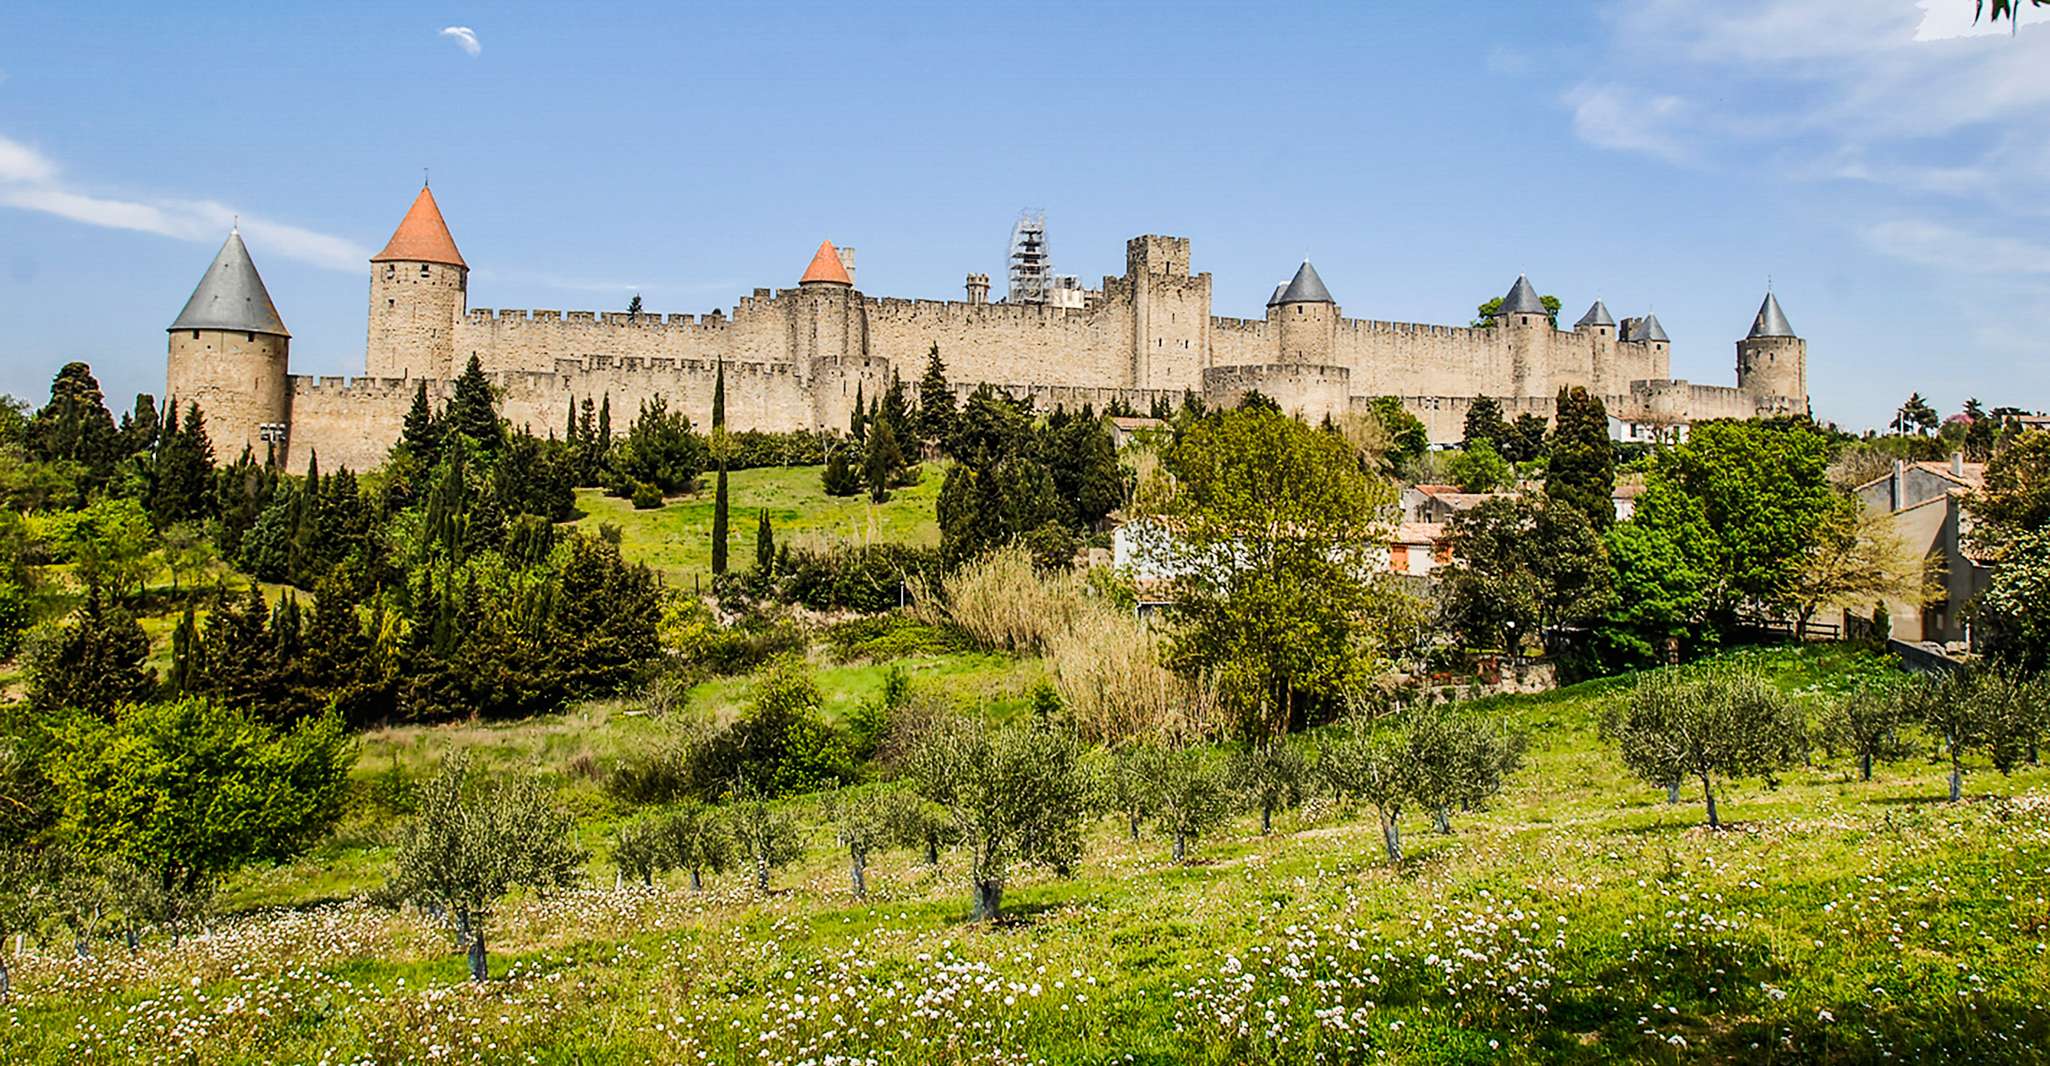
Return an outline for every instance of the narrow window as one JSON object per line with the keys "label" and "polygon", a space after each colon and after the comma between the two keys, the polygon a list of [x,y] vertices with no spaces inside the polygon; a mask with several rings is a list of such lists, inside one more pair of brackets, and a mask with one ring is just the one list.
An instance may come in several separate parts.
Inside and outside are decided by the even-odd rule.
{"label": "narrow window", "polygon": [[423,263],[420,267],[420,277],[425,278],[429,277],[430,269],[429,265]]}
{"label": "narrow window", "polygon": [[200,334],[198,330],[194,329],[191,333],[192,339],[199,339]]}
{"label": "narrow window", "polygon": [[253,331],[245,334],[246,341],[253,343],[254,339],[254,335]]}
{"label": "narrow window", "polygon": [[395,276],[395,266],[388,263],[385,268],[384,274],[386,279],[391,281]]}

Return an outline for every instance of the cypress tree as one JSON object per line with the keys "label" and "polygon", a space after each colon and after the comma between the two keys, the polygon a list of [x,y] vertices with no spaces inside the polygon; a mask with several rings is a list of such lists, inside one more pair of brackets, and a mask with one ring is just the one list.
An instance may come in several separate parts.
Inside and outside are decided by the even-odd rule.
{"label": "cypress tree", "polygon": [[178,521],[206,517],[211,510],[214,454],[206,431],[203,413],[196,403],[191,403],[181,423],[175,408],[169,410],[159,438],[148,504],[152,516],[160,528]]}
{"label": "cypress tree", "polygon": [[431,467],[437,462],[442,434],[442,426],[428,398],[426,383],[423,378],[417,386],[416,394],[403,423],[401,445],[426,467]]}
{"label": "cypress tree", "polygon": [[773,533],[767,509],[760,511],[755,547],[756,569],[764,574],[772,573],[774,569],[775,549]]}
{"label": "cypress tree", "polygon": [[869,432],[862,470],[863,478],[872,500],[879,503],[888,499],[890,486],[905,463],[896,442],[895,434],[888,420],[878,419]]}
{"label": "cypress tree", "polygon": [[1478,440],[1486,440],[1500,451],[1508,430],[1499,402],[1492,397],[1482,396],[1473,401],[1466,414],[1463,426],[1463,445],[1469,445]]}
{"label": "cypress tree", "polygon": [[861,482],[848,457],[852,444],[843,444],[832,449],[822,475],[822,485],[826,495],[838,497],[851,496],[860,490]]}
{"label": "cypress tree", "polygon": [[1598,531],[1607,529],[1615,520],[1613,496],[1615,483],[1614,452],[1609,438],[1606,411],[1601,399],[1578,386],[1560,389],[1556,402],[1556,424],[1553,434],[1545,486],[1547,498],[1577,508]]}
{"label": "cypress tree", "polygon": [[926,368],[919,384],[918,433],[927,442],[937,446],[946,440],[951,433],[956,411],[955,400],[936,341],[931,347]]}
{"label": "cypress tree", "polygon": [[[130,456],[147,456],[154,453],[158,445],[162,425],[155,399],[148,394],[137,394],[132,414],[124,416],[120,428],[124,452]],[[164,416],[175,417],[175,403],[167,400]]]}
{"label": "cypress tree", "polygon": [[725,428],[725,387],[722,357],[717,364],[711,419],[711,444],[716,464],[715,504],[712,531],[711,572],[715,575],[725,574],[728,567],[729,502],[728,489],[728,445]]}
{"label": "cypress tree", "polygon": [[896,439],[899,443],[915,440],[917,434],[903,382],[893,368],[890,383],[883,397],[879,398],[877,420],[889,424]]}
{"label": "cypress tree", "polygon": [[864,399],[862,383],[857,382],[857,388],[849,425],[850,434],[855,441],[864,441],[866,436],[867,420],[867,407]]}

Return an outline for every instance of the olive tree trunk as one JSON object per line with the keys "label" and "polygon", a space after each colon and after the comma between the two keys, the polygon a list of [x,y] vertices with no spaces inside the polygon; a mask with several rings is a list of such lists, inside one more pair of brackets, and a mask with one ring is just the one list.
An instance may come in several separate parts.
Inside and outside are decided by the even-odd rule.
{"label": "olive tree trunk", "polygon": [[1702,775],[1701,779],[1706,803],[1708,823],[1711,829],[1720,829],[1716,797],[1713,789],[1712,782],[1708,775]]}
{"label": "olive tree trunk", "polygon": [[1003,885],[1001,880],[977,878],[974,883],[975,898],[972,920],[981,921],[995,921],[999,915],[1003,890]]}
{"label": "olive tree trunk", "polygon": [[867,894],[865,880],[865,854],[858,850],[850,850],[850,876],[853,894],[856,899],[866,899]]}
{"label": "olive tree trunk", "polygon": [[488,967],[485,941],[481,922],[472,923],[472,931],[468,951],[468,960],[471,978],[474,983],[482,984],[488,980]]}
{"label": "olive tree trunk", "polygon": [[1381,810],[1380,819],[1386,853],[1390,864],[1399,864],[1402,860],[1402,855],[1399,825],[1394,811]]}
{"label": "olive tree trunk", "polygon": [[697,867],[691,867],[689,871],[691,889],[695,892],[699,892],[703,891],[702,871]]}
{"label": "olive tree trunk", "polygon": [[1176,831],[1173,835],[1172,853],[1173,861],[1177,864],[1181,864],[1185,861],[1186,851],[1187,834],[1182,831]]}

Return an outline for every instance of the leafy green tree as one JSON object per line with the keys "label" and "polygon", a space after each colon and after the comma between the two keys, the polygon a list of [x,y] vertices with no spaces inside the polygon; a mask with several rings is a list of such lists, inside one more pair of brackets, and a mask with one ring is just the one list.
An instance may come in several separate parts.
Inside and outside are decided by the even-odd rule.
{"label": "leafy green tree", "polygon": [[1615,595],[1608,616],[1598,634],[1604,657],[1613,664],[1645,665],[1674,659],[1683,642],[1713,643],[1717,635],[1700,627],[1710,607],[1708,590],[1717,566],[1715,538],[1698,500],[1663,481],[1653,481],[1639,498],[1633,520],[1613,526],[1605,539],[1615,575]]}
{"label": "leafy green tree", "polygon": [[1858,760],[1860,780],[1870,781],[1875,763],[1898,761],[1910,757],[1918,749],[1907,731],[1915,721],[1915,705],[1907,688],[1899,684],[1864,684],[1830,704],[1819,724],[1818,734],[1831,748],[1839,746]]}
{"label": "leafy green tree", "polygon": [[84,603],[48,646],[30,663],[28,693],[30,706],[44,713],[73,709],[104,718],[121,705],[147,700],[156,688],[155,672],[147,666],[149,639],[132,615],[97,591],[89,591]]}
{"label": "leafy green tree", "polygon": [[1155,749],[1147,767],[1148,786],[1152,793],[1152,816],[1162,833],[1172,841],[1172,859],[1177,865],[1186,861],[1188,842],[1226,822],[1233,812],[1233,795],[1224,764],[1205,747]]}
{"label": "leafy green tree", "polygon": [[1661,672],[1645,675],[1621,705],[1611,708],[1603,731],[1617,743],[1626,766],[1649,783],[1669,788],[1690,779],[1701,782],[1710,828],[1721,828],[1716,795],[1719,781],[1762,776],[1771,784],[1776,771],[1799,763],[1806,751],[1806,727],[1798,707],[1758,675],[1740,670],[1720,669],[1697,673]]}
{"label": "leafy green tree", "polygon": [[804,835],[793,816],[769,803],[765,794],[750,787],[742,786],[727,806],[730,818],[729,832],[739,856],[747,861],[754,874],[755,888],[765,896],[771,891],[771,873],[803,857]]}
{"label": "leafy green tree", "polygon": [[1356,715],[1333,731],[1320,746],[1316,766],[1319,778],[1340,798],[1349,803],[1367,803],[1375,809],[1383,835],[1385,853],[1390,864],[1402,862],[1400,815],[1414,792],[1415,769],[1402,738],[1392,731],[1376,729],[1368,719]]}
{"label": "leafy green tree", "polygon": [[495,456],[504,441],[505,429],[496,411],[496,397],[476,355],[472,353],[464,370],[455,380],[447,408],[443,414],[444,431],[468,437],[481,453],[487,456]]}
{"label": "leafy green tree", "polygon": [[60,559],[74,564],[76,576],[87,586],[124,599],[140,591],[152,567],[149,558],[156,545],[156,533],[142,504],[131,498],[101,498],[81,510],[52,515],[47,524],[49,541]]}
{"label": "leafy green tree", "polygon": [[[1477,305],[1477,315],[1471,325],[1476,328],[1492,328],[1495,324],[1495,319],[1499,316],[1503,298],[1498,296]],[[1554,295],[1540,295],[1540,301],[1546,312],[1552,329],[1558,328],[1558,317],[1562,307],[1562,301]]]}
{"label": "leafy green tree", "polygon": [[643,401],[639,412],[613,456],[616,472],[630,484],[648,484],[665,494],[675,494],[691,490],[707,464],[708,452],[704,439],[694,432],[689,421],[682,413],[670,411],[665,398],[659,395]]}
{"label": "leafy green tree", "polygon": [[50,878],[45,856],[24,846],[0,845],[0,942],[10,945],[0,952],[0,1003],[11,1003],[11,973],[8,962],[13,956],[12,941],[40,926],[50,912],[53,902],[50,898]]}
{"label": "leafy green tree", "polygon": [[694,800],[687,801],[662,813],[658,822],[668,854],[676,866],[688,872],[692,891],[703,891],[705,874],[724,871],[731,862],[732,844],[725,821],[715,809]]}
{"label": "leafy green tree", "polygon": [[59,806],[58,833],[86,856],[115,858],[134,864],[164,890],[194,888],[250,863],[282,861],[298,855],[325,836],[342,814],[355,750],[338,717],[330,714],[281,731],[242,712],[201,698],[162,703],[123,704],[111,717],[72,715],[55,728],[48,774]]}
{"label": "leafy green tree", "polygon": [[974,891],[973,919],[993,921],[999,916],[1004,889],[1013,869],[1021,864],[1041,865],[1060,871],[1069,870],[1080,855],[1082,830],[1088,807],[1087,783],[1079,765],[1078,744],[1064,732],[1017,725],[997,727],[977,717],[956,715],[926,729],[910,760],[909,776],[921,796],[946,810],[970,859],[969,877]]}
{"label": "leafy green tree", "polygon": [[1546,472],[1545,493],[1550,499],[1581,510],[1597,531],[1605,531],[1614,521],[1615,456],[1608,432],[1607,412],[1601,400],[1583,387],[1562,387],[1556,401],[1555,425]]}
{"label": "leafy green tree", "polygon": [[1499,451],[1500,444],[1508,434],[1508,428],[1499,401],[1490,396],[1480,396],[1473,401],[1464,416],[1462,440],[1463,447],[1469,448],[1476,442],[1485,440]]}
{"label": "leafy green tree", "polygon": [[1998,771],[2008,773],[2025,761],[2033,761],[2046,723],[2046,703],[2042,683],[2010,669],[1971,667],[1920,676],[1905,689],[1908,716],[1919,723],[1939,741],[1939,749],[1950,765],[1948,784],[1951,803],[1961,800],[1965,757],[1976,752],[1986,755]]}
{"label": "leafy green tree", "polygon": [[1986,467],[1983,489],[1965,498],[1965,505],[1974,521],[1970,536],[1976,547],[1998,558],[2015,538],[2050,526],[2050,433],[2022,433],[1995,455]]}
{"label": "leafy green tree", "polygon": [[1371,401],[1371,409],[1386,433],[1391,446],[1388,455],[1389,460],[1400,468],[1416,461],[1428,451],[1430,443],[1427,430],[1422,421],[1404,407],[1397,396],[1378,396]]}
{"label": "leafy green tree", "polygon": [[1989,657],[2009,667],[2035,673],[2050,669],[2050,618],[2043,606],[2050,603],[2050,529],[2038,528],[2013,537],[1991,575],[1986,588],[1968,607]]}
{"label": "leafy green tree", "polygon": [[392,876],[383,893],[386,899],[411,903],[449,925],[467,954],[472,981],[482,983],[489,978],[485,936],[489,918],[498,901],[517,885],[545,893],[580,881],[586,856],[574,843],[574,820],[528,776],[518,775],[491,781],[476,781],[465,755],[447,756],[437,773],[420,791],[416,817],[400,831]]}
{"label": "leafy green tree", "polygon": [[728,477],[729,442],[727,438],[725,420],[725,377],[723,359],[718,360],[711,417],[710,451],[717,468],[713,519],[710,570],[715,575],[725,574],[728,567],[728,542],[729,512]]}
{"label": "leafy green tree", "polygon": [[1162,559],[1173,579],[1177,609],[1167,658],[1179,671],[1213,682],[1248,738],[1278,736],[1303,719],[1305,699],[1327,704],[1349,690],[1387,645],[1385,622],[1399,606],[1401,593],[1380,581],[1374,556],[1384,550],[1385,513],[1395,497],[1391,485],[1362,473],[1346,440],[1272,411],[1244,410],[1214,414],[1191,422],[1164,458],[1179,485],[1163,524],[1151,527],[1143,550]]}
{"label": "leafy green tree", "polygon": [[1048,450],[1058,451],[1058,461],[1052,464],[1051,472],[1057,494],[1072,505],[1068,524],[1084,529],[1093,528],[1124,502],[1126,491],[1124,475],[1116,456],[1116,446],[1108,426],[1103,419],[1085,416],[1066,421],[1059,429],[1049,428]]}
{"label": "leafy green tree", "polygon": [[[2012,24],[2018,27],[2020,7],[2022,0],[1990,0],[1991,4],[1990,21],[1997,21],[2005,16]],[[1975,0],[1975,23],[1987,11],[1987,0]],[[2050,4],[2050,0],[2027,0],[2035,6]]]}
{"label": "leafy green tree", "polygon": [[1520,415],[1507,425],[1499,449],[1504,458],[1513,463],[1528,463],[1543,457],[1547,449],[1547,422],[1542,416],[1528,412]]}
{"label": "leafy green tree", "polygon": [[1579,509],[1525,497],[1490,499],[1454,516],[1447,529],[1454,562],[1444,579],[1440,614],[1469,647],[1515,649],[1518,635],[1539,635],[1555,651],[1563,631],[1583,628],[1599,620],[1612,604],[1611,573],[1602,541]]}
{"label": "leafy green tree", "polygon": [[1476,438],[1468,443],[1448,460],[1447,472],[1463,493],[1487,493],[1507,490],[1514,486],[1516,477],[1514,468],[1488,438]]}
{"label": "leafy green tree", "polygon": [[1148,779],[1149,768],[1158,755],[1154,746],[1143,742],[1128,742],[1107,753],[1095,769],[1093,782],[1097,808],[1124,819],[1131,842],[1137,843],[1141,838],[1142,827],[1154,814],[1154,794]]}
{"label": "leafy green tree", "polygon": [[918,410],[917,419],[919,435],[927,442],[937,445],[947,440],[952,433],[956,407],[954,394],[946,376],[946,368],[935,341],[930,350],[926,367],[918,387]]}
{"label": "leafy green tree", "polygon": [[707,740],[698,753],[698,778],[720,790],[740,782],[768,797],[814,791],[852,780],[856,776],[845,738],[821,716],[822,696],[810,672],[801,659],[793,654],[774,660],[758,682],[752,704],[739,718]]}
{"label": "leafy green tree", "polygon": [[655,878],[676,867],[676,861],[673,849],[663,829],[660,815],[649,815],[622,822],[614,832],[612,859],[622,878],[633,878],[651,887]]}

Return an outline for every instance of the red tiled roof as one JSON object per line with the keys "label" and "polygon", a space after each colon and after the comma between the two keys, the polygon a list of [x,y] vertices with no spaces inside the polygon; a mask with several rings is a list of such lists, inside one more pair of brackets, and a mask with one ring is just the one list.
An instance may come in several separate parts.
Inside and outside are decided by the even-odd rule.
{"label": "red tiled roof", "polygon": [[424,186],[383,250],[373,257],[371,262],[402,261],[437,263],[467,268],[429,189]]}
{"label": "red tiled roof", "polygon": [[847,273],[833,244],[828,240],[823,242],[800,280],[800,284],[828,283],[852,286],[852,279]]}

